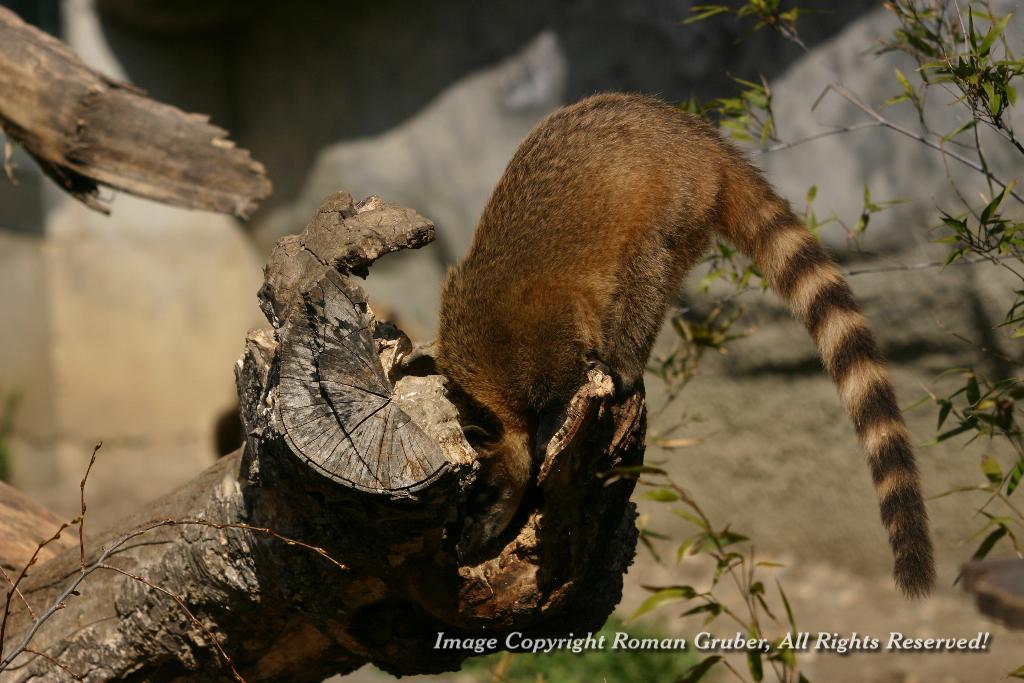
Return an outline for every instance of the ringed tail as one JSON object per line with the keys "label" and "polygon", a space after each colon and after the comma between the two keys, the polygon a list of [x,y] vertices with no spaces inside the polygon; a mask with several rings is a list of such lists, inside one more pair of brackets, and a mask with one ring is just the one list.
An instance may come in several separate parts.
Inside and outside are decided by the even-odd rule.
{"label": "ringed tail", "polygon": [[755,262],[769,283],[809,331],[827,371],[836,386],[865,453],[879,501],[881,516],[894,556],[894,575],[897,586],[907,597],[923,597],[929,593],[935,579],[933,552],[928,529],[928,520],[912,447],[882,355],[848,284],[829,255],[754,167],[742,159],[725,172],[720,196],[719,219],[720,232]]}

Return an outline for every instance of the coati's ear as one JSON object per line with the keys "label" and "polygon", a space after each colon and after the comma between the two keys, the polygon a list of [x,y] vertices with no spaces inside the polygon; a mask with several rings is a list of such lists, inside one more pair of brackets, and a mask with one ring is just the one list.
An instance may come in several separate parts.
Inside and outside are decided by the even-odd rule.
{"label": "coati's ear", "polygon": [[462,426],[464,434],[467,440],[476,450],[480,450],[480,446],[492,445],[502,437],[504,431],[501,423],[492,412],[483,406],[462,390],[457,383],[450,381],[447,386],[448,399],[454,404],[459,413],[459,421]]}
{"label": "coati's ear", "polygon": [[463,432],[468,442],[475,448],[478,446],[492,443],[496,440],[496,436],[479,425],[471,424],[463,425]]}

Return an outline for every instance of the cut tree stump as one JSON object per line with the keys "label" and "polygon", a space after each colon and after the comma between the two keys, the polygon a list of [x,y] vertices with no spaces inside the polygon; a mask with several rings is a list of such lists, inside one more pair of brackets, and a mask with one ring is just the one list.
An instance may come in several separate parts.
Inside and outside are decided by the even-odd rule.
{"label": "cut tree stump", "polygon": [[227,138],[224,130],[210,124],[205,116],[187,113],[149,98],[136,88],[112,80],[86,66],[64,43],[25,23],[9,10],[0,6],[0,128],[10,140],[21,145],[62,189],[92,208],[107,213],[110,209],[98,199],[99,184],[181,207],[208,210],[248,217],[272,189],[263,167]]}
{"label": "cut tree stump", "polygon": [[75,547],[31,572],[22,590],[36,617],[15,599],[2,657],[18,656],[0,679],[20,681],[54,673],[58,664],[91,680],[217,680],[222,679],[314,681],[370,663],[396,675],[457,670],[471,650],[434,649],[439,637],[493,637],[502,649],[505,635],[517,630],[528,637],[587,633],[600,627],[621,597],[622,577],[633,557],[637,538],[630,477],[602,477],[603,472],[642,464],[645,411],[642,393],[616,397],[611,378],[598,367],[589,371],[540,457],[536,480],[512,526],[485,560],[465,566],[457,551],[466,519],[473,516],[477,456],[465,439],[443,377],[434,373],[429,345],[415,345],[394,325],[377,320],[354,277],[384,253],[429,243],[435,227],[418,213],[371,198],[357,204],[340,191],[325,200],[302,234],[281,239],[269,260],[259,302],[273,328],[250,332],[235,370],[246,442],[245,450],[225,457],[198,478],[111,530],[87,538],[84,564]]}

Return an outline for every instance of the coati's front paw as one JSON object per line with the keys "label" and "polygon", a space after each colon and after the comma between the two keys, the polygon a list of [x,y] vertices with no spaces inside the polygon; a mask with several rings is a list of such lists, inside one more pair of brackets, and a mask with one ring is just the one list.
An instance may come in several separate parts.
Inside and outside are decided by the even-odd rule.
{"label": "coati's front paw", "polygon": [[638,381],[627,381],[620,372],[613,368],[602,360],[596,351],[590,350],[585,357],[588,369],[597,369],[611,377],[615,388],[615,395],[620,398],[627,396],[635,391],[637,387]]}

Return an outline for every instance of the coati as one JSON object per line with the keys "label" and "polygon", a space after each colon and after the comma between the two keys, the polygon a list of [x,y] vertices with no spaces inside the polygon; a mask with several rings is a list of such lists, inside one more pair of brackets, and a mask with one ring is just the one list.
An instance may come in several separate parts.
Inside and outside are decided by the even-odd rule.
{"label": "coati", "polygon": [[830,257],[753,165],[706,122],[650,96],[602,93],[556,111],[539,123],[517,150],[486,205],[467,256],[448,272],[440,308],[437,360],[469,411],[485,484],[496,497],[475,531],[488,539],[497,536],[512,520],[533,473],[536,430],[543,416],[564,406],[584,379],[590,356],[602,360],[626,389],[640,380],[654,341],[683,276],[703,255],[714,235],[720,235],[748,255],[810,333],[860,438],[880,501],[881,515],[895,558],[895,580],[906,596],[925,596],[934,582],[932,550],[913,452],[880,351],[849,287]]}

